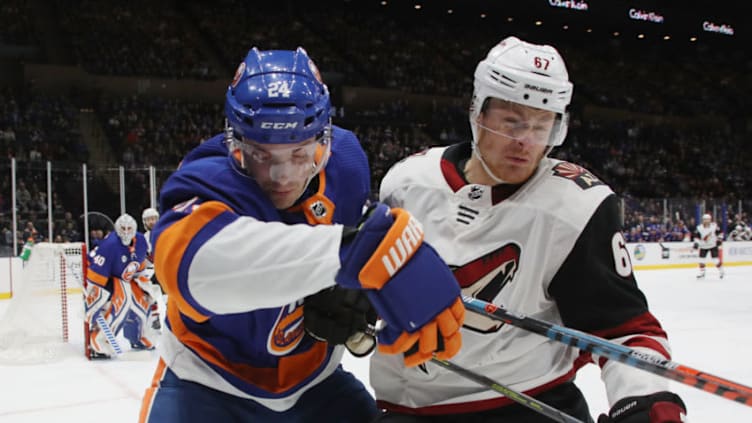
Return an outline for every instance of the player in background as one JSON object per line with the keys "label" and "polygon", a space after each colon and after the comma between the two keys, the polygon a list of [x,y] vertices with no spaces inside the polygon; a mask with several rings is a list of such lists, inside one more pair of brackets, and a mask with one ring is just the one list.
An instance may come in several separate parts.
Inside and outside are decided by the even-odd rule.
{"label": "player in background", "polygon": [[739,222],[735,227],[728,235],[727,239],[731,241],[748,241],[752,239],[752,229],[743,222]]}
{"label": "player in background", "polygon": [[142,213],[142,221],[144,229],[144,235],[147,245],[146,267],[153,275],[148,284],[143,284],[142,289],[149,294],[149,306],[147,316],[147,321],[144,327],[144,331],[150,331],[150,333],[144,333],[145,336],[155,339],[159,335],[161,328],[161,324],[158,304],[161,299],[162,290],[155,275],[153,261],[153,250],[151,242],[151,232],[159,217],[159,212],[154,208],[145,208]]}
{"label": "player in background", "polygon": [[142,213],[142,221],[144,229],[144,234],[148,247],[148,251],[150,255],[153,252],[150,238],[151,232],[154,226],[159,218],[159,212],[154,208],[145,208]]}
{"label": "player in background", "polygon": [[705,277],[705,272],[707,256],[710,255],[719,273],[720,278],[724,278],[724,270],[722,266],[722,253],[720,252],[723,234],[719,226],[713,221],[710,214],[703,214],[701,224],[697,226],[692,236],[692,241],[694,241],[693,248],[699,250],[699,272],[696,278],[701,279]]}
{"label": "player in background", "polygon": [[[492,48],[476,69],[469,116],[473,141],[428,150],[405,159],[389,169],[380,186],[380,199],[392,207],[403,207],[424,223],[425,238],[452,267],[464,294],[537,318],[594,334],[660,359],[671,358],[666,334],[648,308],[645,296],[638,288],[620,227],[617,198],[609,187],[581,166],[547,157],[552,148],[562,144],[566,136],[569,104],[573,90],[563,59],[554,47],[527,43],[510,36]],[[536,398],[583,421],[592,421],[586,399],[574,383],[576,372],[587,363],[599,364],[611,409],[598,423],[679,422],[686,410],[681,398],[667,391],[669,382],[643,371],[604,359],[469,311],[462,331],[463,345],[453,362]],[[379,405],[389,411],[378,422],[458,422],[462,421],[549,422],[546,417],[457,374],[431,364],[408,369],[398,358],[377,353],[371,359],[370,379]]]}
{"label": "player in background", "polygon": [[135,219],[127,214],[123,214],[115,222],[114,232],[110,232],[89,254],[85,288],[85,301],[86,317],[89,327],[88,347],[91,358],[109,358],[114,352],[114,348],[108,341],[96,321],[97,314],[101,314],[115,336],[125,328],[124,335],[130,342],[133,349],[153,349],[152,340],[142,336],[142,327],[147,318],[148,296],[139,286],[150,279],[151,275],[145,264],[147,247],[144,235],[138,232]]}
{"label": "player in background", "polygon": [[[375,345],[416,366],[436,354],[449,358],[460,348],[459,328],[464,314],[457,283],[448,268],[431,247],[423,243],[421,226],[409,213],[377,204],[362,215],[369,192],[370,178],[366,156],[354,134],[331,124],[329,94],[318,70],[303,49],[261,51],[253,47],[240,64],[226,94],[227,129],[187,154],[178,170],[167,179],[160,193],[161,216],[153,231],[155,269],[167,296],[167,318],[160,345],[161,360],[143,400],[140,421],[145,422],[357,422],[368,422],[378,413],[373,398],[360,381],[339,365],[345,347],[359,355],[367,354]],[[387,321],[377,340],[366,334],[377,313]]]}

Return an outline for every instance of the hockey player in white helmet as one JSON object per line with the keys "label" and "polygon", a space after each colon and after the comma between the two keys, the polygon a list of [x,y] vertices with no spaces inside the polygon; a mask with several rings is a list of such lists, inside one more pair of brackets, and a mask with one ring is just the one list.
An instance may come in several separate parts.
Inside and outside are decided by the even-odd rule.
{"label": "hockey player in white helmet", "polygon": [[134,349],[153,349],[152,341],[142,335],[142,328],[146,321],[150,297],[139,286],[152,276],[146,268],[147,245],[143,234],[137,231],[137,224],[134,218],[127,214],[123,214],[115,221],[114,232],[110,232],[89,254],[88,265],[85,284],[86,296],[85,308],[89,331],[87,342],[90,358],[107,358],[115,352],[115,347],[108,342],[104,333],[96,322],[97,315],[101,314],[115,337],[122,330]]}
{"label": "hockey player in white helmet", "polygon": [[702,215],[701,222],[692,234],[693,248],[699,250],[699,260],[698,264],[699,268],[697,279],[703,279],[705,275],[706,261],[709,254],[712,261],[716,267],[720,278],[724,278],[724,273],[722,257],[720,250],[722,243],[723,234],[720,228],[716,223],[712,221],[712,216],[706,213]]}
{"label": "hockey player in white helmet", "polygon": [[158,211],[154,208],[145,208],[142,213],[142,221],[144,229],[144,234],[149,245],[149,251],[151,251],[151,243],[149,239],[150,234],[153,227],[156,223],[160,216]]}
{"label": "hockey player in white helmet", "polygon": [[142,289],[149,294],[149,307],[147,310],[147,320],[145,325],[143,325],[144,336],[148,339],[156,339],[160,333],[161,327],[161,322],[159,310],[159,306],[162,296],[162,290],[156,278],[153,262],[153,247],[151,243],[151,233],[152,229],[159,219],[159,212],[154,208],[145,208],[142,213],[142,221],[144,229],[144,235],[147,245],[147,254],[146,269],[153,275],[150,279],[149,283],[142,284]]}
{"label": "hockey player in white helmet", "polygon": [[[637,286],[619,222],[617,197],[607,185],[581,166],[547,157],[550,151],[564,142],[573,87],[562,57],[553,46],[531,44],[510,36],[492,48],[476,68],[469,116],[473,137],[472,141],[433,149],[409,157],[393,166],[381,182],[380,199],[393,207],[404,207],[424,223],[425,238],[452,268],[464,294],[504,306],[510,310],[608,338],[660,359],[671,358],[666,334],[648,308],[646,299]],[[651,422],[656,423],[679,422],[686,409],[680,397],[668,391],[668,383],[637,369],[593,356],[469,311],[462,330],[463,346],[452,362],[532,396],[583,421],[592,421],[590,410],[574,380],[577,369],[588,363],[600,366],[611,409],[600,417],[599,423]],[[370,377],[379,405],[387,410],[378,422],[471,421],[546,422],[550,419],[518,404],[481,385],[431,363],[410,369],[398,359],[378,352],[372,357]],[[618,412],[628,406],[629,413]]]}

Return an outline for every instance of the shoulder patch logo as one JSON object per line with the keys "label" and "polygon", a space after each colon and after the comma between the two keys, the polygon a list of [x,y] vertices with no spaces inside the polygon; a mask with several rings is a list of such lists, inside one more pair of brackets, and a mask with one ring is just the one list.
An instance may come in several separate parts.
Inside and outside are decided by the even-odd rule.
{"label": "shoulder patch logo", "polygon": [[478,185],[474,185],[468,194],[468,198],[471,200],[475,200],[480,199],[483,195],[484,191],[482,187]]}
{"label": "shoulder patch logo", "polygon": [[556,165],[553,169],[553,175],[556,176],[571,180],[584,190],[600,185],[605,184],[584,168],[575,164],[567,162],[563,162]]}
{"label": "shoulder patch logo", "polygon": [[327,208],[325,204],[321,201],[316,201],[310,205],[310,209],[313,215],[314,216],[318,219],[325,217],[327,214]]}

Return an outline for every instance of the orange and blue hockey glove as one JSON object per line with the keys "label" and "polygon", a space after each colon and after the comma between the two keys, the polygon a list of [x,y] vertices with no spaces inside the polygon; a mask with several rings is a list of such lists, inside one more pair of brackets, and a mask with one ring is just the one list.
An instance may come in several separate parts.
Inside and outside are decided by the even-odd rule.
{"label": "orange and blue hockey glove", "polygon": [[459,330],[464,320],[464,308],[461,302],[459,286],[449,268],[432,247],[423,242],[423,229],[419,222],[408,212],[400,208],[391,209],[382,203],[371,208],[351,241],[344,240],[340,253],[341,267],[336,277],[337,283],[348,288],[365,289],[372,304],[387,325],[378,337],[380,351],[394,354],[405,353],[405,363],[409,366],[415,366],[429,360],[434,353],[445,359],[454,356],[461,346],[461,335]]}

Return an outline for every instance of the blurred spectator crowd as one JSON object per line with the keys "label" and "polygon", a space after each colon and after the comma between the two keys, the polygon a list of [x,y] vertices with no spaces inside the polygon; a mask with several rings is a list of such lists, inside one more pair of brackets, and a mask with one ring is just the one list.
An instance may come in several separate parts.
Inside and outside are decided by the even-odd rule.
{"label": "blurred spectator crowd", "polygon": [[[568,139],[552,156],[583,165],[610,185],[624,201],[624,233],[628,241],[684,241],[695,225],[695,209],[689,205],[669,210],[654,203],[655,198],[686,198],[692,204],[707,198],[730,206],[723,219],[728,233],[746,234],[746,215],[733,213],[752,196],[751,154],[746,145],[752,126],[744,111],[751,107],[752,97],[739,94],[750,91],[752,62],[742,49],[723,50],[702,44],[688,48],[645,48],[615,39],[589,43],[585,50],[579,37],[551,36],[512,26],[503,32],[491,22],[424,15],[416,26],[414,16],[357,6],[350,0],[334,11],[326,5],[309,4],[303,14],[291,1],[263,5],[235,0],[168,2],[130,1],[56,0],[37,13],[41,3],[6,0],[0,8],[0,45],[38,47],[41,62],[52,60],[44,37],[53,33],[68,62],[94,75],[202,80],[229,80],[236,66],[251,45],[264,49],[305,47],[323,72],[337,80],[336,85],[377,88],[397,93],[371,107],[346,106],[335,96],[334,123],[356,132],[371,162],[374,198],[384,172],[399,159],[433,145],[444,145],[471,139],[467,114],[475,64],[507,32],[535,42],[553,42],[565,57],[575,88]],[[61,167],[90,162],[90,149],[81,133],[81,108],[74,97],[45,93],[32,87],[0,87],[0,147],[6,159],[16,158],[20,175],[16,185],[19,219],[19,243],[30,237],[48,240],[46,180],[42,168],[48,160]],[[214,104],[136,95],[118,96],[99,94],[87,104],[115,161],[128,168],[159,167],[169,174],[187,151],[223,129],[222,92]],[[74,193],[81,174],[73,172],[53,190],[53,240],[82,240],[77,204],[81,194]],[[3,229],[2,245],[11,246],[9,211],[11,190],[8,163],[0,163],[0,225]],[[417,111],[407,94],[440,98],[427,113]],[[131,193],[148,187],[142,171],[133,178]]]}

